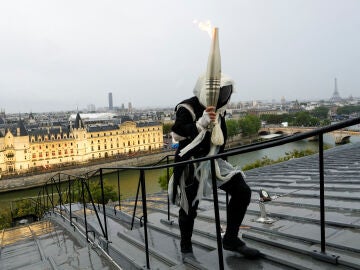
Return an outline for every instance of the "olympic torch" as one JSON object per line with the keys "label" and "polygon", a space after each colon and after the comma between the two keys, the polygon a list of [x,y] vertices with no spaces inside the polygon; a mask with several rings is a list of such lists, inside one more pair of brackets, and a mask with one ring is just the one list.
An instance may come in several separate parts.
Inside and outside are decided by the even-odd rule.
{"label": "olympic torch", "polygon": [[216,107],[219,95],[220,90],[221,72],[221,61],[219,45],[219,28],[213,28],[211,46],[207,66],[207,70],[205,79],[206,87],[206,98],[207,106],[212,106]]}

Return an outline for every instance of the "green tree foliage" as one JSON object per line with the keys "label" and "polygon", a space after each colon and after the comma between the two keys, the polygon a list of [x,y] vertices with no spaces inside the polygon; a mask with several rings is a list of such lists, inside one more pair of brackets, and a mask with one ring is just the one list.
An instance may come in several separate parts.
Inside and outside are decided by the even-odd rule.
{"label": "green tree foliage", "polygon": [[325,119],[320,121],[320,125],[323,126],[330,125],[331,124],[331,120],[329,119]]}
{"label": "green tree foliage", "polygon": [[276,115],[274,114],[263,114],[265,115],[261,115],[260,118],[261,120],[266,121],[267,125],[268,124],[280,125],[283,122],[289,122],[289,115],[287,114]]}
{"label": "green tree foliage", "polygon": [[327,119],[328,117],[329,108],[322,106],[318,107],[315,108],[315,109],[310,112],[310,113],[313,117],[318,118],[322,120]]}
{"label": "green tree foliage", "polygon": [[0,210],[0,230],[2,229],[9,228],[11,225],[11,213],[9,208],[5,208],[1,207]]}
{"label": "green tree foliage", "polygon": [[239,134],[240,132],[240,127],[238,121],[233,119],[230,119],[226,120],[227,133],[229,138],[230,138]]}
{"label": "green tree foliage", "polygon": [[302,111],[295,114],[295,119],[290,123],[294,126],[302,126],[306,127],[313,126],[318,126],[320,125],[320,121],[319,119],[312,116],[311,116],[309,112]]}
{"label": "green tree foliage", "polygon": [[27,216],[27,215],[36,214],[35,211],[35,206],[34,202],[29,199],[23,199],[25,200],[17,201],[17,202],[13,204],[12,210],[13,218]]}
{"label": "green tree foliage", "polygon": [[343,114],[348,115],[354,113],[360,113],[360,107],[359,105],[355,106],[356,105],[352,106],[348,105],[350,106],[345,106],[337,108],[337,114]]}
{"label": "green tree foliage", "polygon": [[[91,194],[92,197],[95,203],[102,203],[102,199],[101,186],[97,181],[95,182],[91,181],[93,182],[90,182],[89,187]],[[104,190],[104,201],[106,204],[109,200],[116,201],[118,200],[118,196],[116,191],[114,187],[105,183],[103,186]],[[88,192],[85,192],[86,201],[89,202],[90,200],[89,195],[88,197]]]}
{"label": "green tree foliage", "polygon": [[275,160],[271,159],[266,156],[265,156],[261,159],[249,164],[247,164],[241,168],[245,171],[250,170],[256,168],[265,166],[278,163],[289,160],[289,159],[302,157],[304,156],[311,155],[316,153],[316,151],[310,149],[300,150],[302,151],[298,150],[294,150],[286,153],[284,157],[281,157]]}
{"label": "green tree foliage", "polygon": [[35,203],[35,202],[29,199],[25,199],[17,201],[16,201],[12,203],[12,212],[10,208],[11,207],[1,207],[0,210],[0,230],[3,229],[11,227],[12,222],[12,218],[17,218],[36,214]]}
{"label": "green tree foliage", "polygon": [[239,120],[239,125],[243,135],[246,136],[251,136],[257,134],[259,130],[261,127],[261,121],[257,116],[248,114],[243,118]]}
{"label": "green tree foliage", "polygon": [[173,125],[174,124],[167,123],[165,124],[164,122],[163,127],[163,134],[166,135],[170,133],[171,132],[171,128]]}
{"label": "green tree foliage", "polygon": [[[161,175],[159,177],[158,182],[159,184],[162,189],[163,190],[167,190],[168,186],[167,169],[165,169]],[[173,168],[169,168],[169,179],[173,173]]]}

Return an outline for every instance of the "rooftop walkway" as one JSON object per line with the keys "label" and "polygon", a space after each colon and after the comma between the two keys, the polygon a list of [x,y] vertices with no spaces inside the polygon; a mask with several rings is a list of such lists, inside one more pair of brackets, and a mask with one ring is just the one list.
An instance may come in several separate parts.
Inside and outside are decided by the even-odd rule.
{"label": "rooftop walkway", "polygon": [[[330,262],[319,260],[320,244],[319,177],[317,155],[300,158],[246,172],[248,183],[253,191],[252,199],[239,234],[247,244],[260,250],[264,256],[257,260],[249,260],[232,252],[224,251],[224,264],[226,269],[360,269],[360,143],[340,146],[324,152],[325,179],[325,224],[326,252]],[[100,237],[101,229],[91,205],[87,207],[86,221],[91,231],[88,235],[93,244],[87,246],[84,240],[84,213],[82,205],[77,203],[71,205],[73,212],[73,225],[70,225],[68,214],[70,204],[61,209],[65,214],[65,218],[59,216],[59,211],[49,212],[43,221],[26,226],[5,231],[1,234],[0,269],[117,269],[146,269],[146,262],[144,238],[144,229],[141,225],[142,206],[138,203],[134,229],[130,230],[131,217],[134,207],[134,200],[121,201],[121,210],[113,204],[106,205],[107,225],[109,243]],[[170,223],[167,219],[166,193],[147,195],[148,223],[148,233],[151,269],[219,269],[214,212],[212,198],[206,198],[201,202],[196,221],[193,239],[194,255],[185,257],[181,254],[179,243],[180,236],[177,219],[178,207],[170,206]],[[261,223],[257,221],[261,215],[259,204],[259,189],[266,189],[273,200],[265,203],[267,218],[271,218],[272,222]],[[226,215],[225,194],[218,189],[221,225],[226,228]],[[99,218],[103,221],[103,208],[99,204]]]}
{"label": "rooftop walkway", "polygon": [[60,226],[56,223],[46,220],[3,231],[0,236],[1,241],[0,252],[0,270],[18,269],[29,270],[62,269],[66,270],[77,269],[118,269],[102,256],[98,254],[94,248],[86,244],[84,240],[77,239],[65,228]]}

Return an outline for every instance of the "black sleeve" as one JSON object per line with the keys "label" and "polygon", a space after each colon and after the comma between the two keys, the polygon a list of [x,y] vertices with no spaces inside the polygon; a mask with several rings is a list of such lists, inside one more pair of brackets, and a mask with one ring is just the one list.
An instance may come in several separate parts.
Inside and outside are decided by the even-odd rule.
{"label": "black sleeve", "polygon": [[227,139],[227,129],[226,124],[225,117],[221,117],[221,128],[223,132],[224,139],[224,143],[220,148],[219,153],[223,153],[225,151],[225,147]]}
{"label": "black sleeve", "polygon": [[172,131],[179,135],[187,138],[192,140],[193,139],[199,134],[198,130],[196,126],[196,121],[194,121],[191,114],[186,108],[182,107],[181,107],[177,110],[176,115],[176,117],[174,125],[172,127]]}

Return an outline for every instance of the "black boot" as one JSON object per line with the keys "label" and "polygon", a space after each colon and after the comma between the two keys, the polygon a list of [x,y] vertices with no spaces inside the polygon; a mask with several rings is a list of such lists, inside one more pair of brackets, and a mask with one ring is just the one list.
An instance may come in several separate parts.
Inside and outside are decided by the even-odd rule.
{"label": "black boot", "polygon": [[245,243],[238,238],[230,239],[228,239],[224,237],[223,240],[223,246],[224,250],[227,250],[237,252],[241,254],[245,257],[250,259],[254,259],[259,258],[261,253],[256,249],[248,247]]}
{"label": "black boot", "polygon": [[180,242],[181,252],[184,253],[191,253],[193,252],[191,240],[190,241],[182,240]]}

